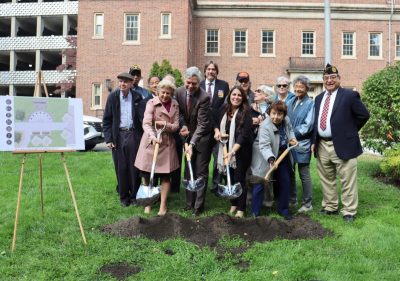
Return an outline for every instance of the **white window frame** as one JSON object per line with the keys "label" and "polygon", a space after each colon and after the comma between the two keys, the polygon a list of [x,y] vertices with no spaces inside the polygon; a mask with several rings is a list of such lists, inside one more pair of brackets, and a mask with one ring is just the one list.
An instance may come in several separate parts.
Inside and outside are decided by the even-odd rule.
{"label": "white window frame", "polygon": [[[101,109],[102,107],[102,83],[95,82],[93,83],[92,84],[91,104],[91,108],[92,110],[97,109]],[[99,98],[99,104],[97,105],[96,106],[95,102],[97,95]],[[98,86],[99,91],[100,92],[96,93],[96,89]]]}
{"label": "white window frame", "polygon": [[[382,59],[382,32],[369,32],[368,35],[368,59]],[[371,35],[374,34],[378,34],[380,35],[379,50],[379,55],[377,56],[371,56],[371,39]]]}
{"label": "white window frame", "polygon": [[[160,22],[160,34],[159,38],[162,39],[171,39],[172,37],[172,28],[171,24],[172,20],[172,13],[170,12],[163,12],[161,13]],[[168,23],[166,24],[164,24],[164,16],[168,16]],[[164,32],[164,26],[167,26],[168,30],[168,31],[165,35]]]}
{"label": "white window frame", "polygon": [[[260,48],[260,56],[263,57],[275,57],[275,40],[276,42],[275,35],[275,30],[267,29],[263,29],[261,30],[260,39],[260,43],[261,41]],[[265,32],[272,32],[272,48],[272,53],[263,53],[263,44],[266,43],[271,43],[271,42],[264,42],[263,39],[263,33]]]}
{"label": "white window frame", "polygon": [[[301,57],[316,57],[316,32],[311,30],[303,30],[301,34]],[[313,42],[312,44],[313,54],[303,54],[303,44],[306,44],[303,42],[305,33],[309,33],[313,34]],[[308,42],[307,44],[309,44]]]}
{"label": "white window frame", "polygon": [[[400,33],[396,33],[395,36],[395,60],[400,60]],[[397,49],[399,49],[399,52],[397,52]]]}
{"label": "white window frame", "polygon": [[[92,39],[103,39],[104,37],[104,13],[100,13],[100,12],[98,13],[94,13],[93,18],[93,34]],[[97,33],[97,26],[100,26],[101,28],[101,32],[99,33]],[[101,24],[97,22],[97,20],[101,15]]]}
{"label": "white window frame", "polygon": [[[238,28],[233,30],[233,56],[238,56],[242,57],[244,56],[248,56],[248,31],[249,30],[245,29]],[[245,32],[245,37],[246,35],[245,42],[245,52],[243,53],[236,53],[236,32]]]}
{"label": "white window frame", "polygon": [[[141,22],[140,17],[140,13],[130,12],[128,13],[124,13],[124,25],[123,44],[126,45],[140,45],[140,23]],[[127,40],[126,36],[127,28],[127,17],[129,16],[137,16],[137,39],[135,40]]]}
{"label": "white window frame", "polygon": [[[220,56],[220,30],[216,28],[208,28],[210,29],[205,29],[205,55],[218,56]],[[216,31],[217,33],[217,41],[212,41],[208,41],[208,31]],[[217,43],[217,52],[208,52],[208,44],[209,42],[212,43]]]}
{"label": "white window frame", "polygon": [[[341,55],[342,59],[355,59],[356,57],[356,32],[352,31],[343,31],[342,34],[342,46]],[[344,52],[344,45],[345,47],[344,36],[346,34],[352,34],[353,38],[352,36],[352,55],[345,55]],[[348,43],[347,45],[349,45]]]}

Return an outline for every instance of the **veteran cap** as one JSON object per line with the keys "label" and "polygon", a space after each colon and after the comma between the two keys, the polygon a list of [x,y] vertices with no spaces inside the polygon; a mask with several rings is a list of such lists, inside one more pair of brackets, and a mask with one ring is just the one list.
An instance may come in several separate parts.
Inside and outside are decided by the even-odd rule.
{"label": "veteran cap", "polygon": [[250,81],[249,80],[249,74],[246,72],[242,72],[244,71],[240,72],[237,75],[236,80],[240,82]]}
{"label": "veteran cap", "polygon": [[333,66],[328,63],[325,68],[323,72],[324,76],[326,74],[337,74],[337,75],[339,74],[338,69],[334,66]]}
{"label": "veteran cap", "polygon": [[131,74],[124,72],[122,73],[120,73],[117,77],[118,79],[125,80],[133,81],[133,78]]}
{"label": "veteran cap", "polygon": [[141,69],[139,65],[135,64],[131,66],[129,70],[129,72],[132,76],[137,75],[141,76]]}

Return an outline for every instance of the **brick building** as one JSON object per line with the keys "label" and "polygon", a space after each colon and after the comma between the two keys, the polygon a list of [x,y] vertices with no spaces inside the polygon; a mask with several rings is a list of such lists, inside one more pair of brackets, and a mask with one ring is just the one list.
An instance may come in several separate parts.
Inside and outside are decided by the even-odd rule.
{"label": "brick building", "polygon": [[[141,65],[143,75],[145,80],[153,62],[168,59],[173,67],[182,71],[189,66],[196,65],[202,69],[205,62],[211,59],[219,64],[220,71],[219,78],[226,80],[232,85],[238,71],[248,71],[254,87],[261,83],[273,85],[277,76],[286,73],[292,78],[304,73],[311,79],[314,88],[311,94],[318,94],[322,89],[322,78],[321,71],[324,65],[324,1],[318,0],[298,1],[294,0],[276,1],[270,0],[244,1],[158,0],[117,0],[79,0],[77,76],[77,97],[83,97],[85,114],[100,115],[108,94],[107,88],[117,86],[115,77],[120,71],[125,71],[134,63]],[[332,62],[340,69],[343,86],[360,89],[363,82],[368,76],[400,58],[400,16],[398,12],[399,5],[392,5],[392,0],[331,0]]]}

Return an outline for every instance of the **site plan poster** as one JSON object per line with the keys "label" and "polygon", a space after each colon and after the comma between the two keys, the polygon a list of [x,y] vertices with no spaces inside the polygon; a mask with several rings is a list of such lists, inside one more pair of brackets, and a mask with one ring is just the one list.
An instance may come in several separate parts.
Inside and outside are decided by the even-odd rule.
{"label": "site plan poster", "polygon": [[0,145],[0,151],[19,151],[84,150],[83,108],[81,99],[63,98],[46,98],[30,97],[8,96],[0,96],[0,132],[1,136]]}

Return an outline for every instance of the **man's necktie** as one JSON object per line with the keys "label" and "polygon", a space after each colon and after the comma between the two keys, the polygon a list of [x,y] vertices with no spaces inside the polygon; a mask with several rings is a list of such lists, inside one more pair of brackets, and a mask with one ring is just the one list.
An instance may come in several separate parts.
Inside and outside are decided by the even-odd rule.
{"label": "man's necktie", "polygon": [[211,83],[212,82],[208,83],[208,88],[207,92],[210,98],[212,98],[211,85],[213,84]]}
{"label": "man's necktie", "polygon": [[191,102],[191,94],[188,93],[187,96],[187,101],[186,99],[187,105],[186,103],[187,107],[187,112],[190,112]]}
{"label": "man's necktie", "polygon": [[325,100],[323,109],[320,121],[320,127],[323,132],[326,129],[327,119],[329,108],[331,94],[329,93],[328,92]]}

